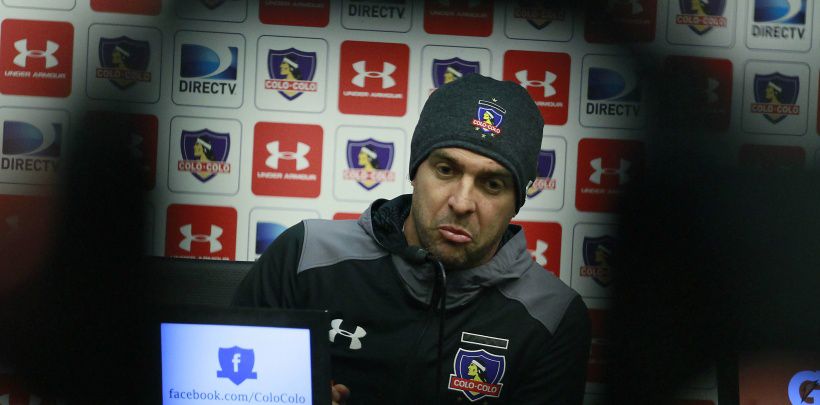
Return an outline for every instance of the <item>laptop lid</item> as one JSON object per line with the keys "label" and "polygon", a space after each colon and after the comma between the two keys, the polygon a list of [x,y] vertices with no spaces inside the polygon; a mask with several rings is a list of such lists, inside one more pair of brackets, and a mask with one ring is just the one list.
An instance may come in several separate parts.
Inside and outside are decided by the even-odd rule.
{"label": "laptop lid", "polygon": [[157,329],[160,344],[161,382],[161,404],[198,404],[265,403],[326,404],[330,402],[330,367],[327,334],[327,315],[325,311],[300,310],[283,310],[197,306],[176,306],[162,311]]}

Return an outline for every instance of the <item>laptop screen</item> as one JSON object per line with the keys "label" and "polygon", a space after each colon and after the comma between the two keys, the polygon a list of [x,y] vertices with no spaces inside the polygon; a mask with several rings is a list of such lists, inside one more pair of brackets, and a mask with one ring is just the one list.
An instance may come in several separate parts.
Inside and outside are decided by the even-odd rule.
{"label": "laptop screen", "polygon": [[326,333],[319,333],[326,330],[324,313],[318,311],[258,310],[239,308],[177,307],[164,315],[158,329],[162,404],[254,404],[277,403],[308,404],[329,402],[330,383]]}

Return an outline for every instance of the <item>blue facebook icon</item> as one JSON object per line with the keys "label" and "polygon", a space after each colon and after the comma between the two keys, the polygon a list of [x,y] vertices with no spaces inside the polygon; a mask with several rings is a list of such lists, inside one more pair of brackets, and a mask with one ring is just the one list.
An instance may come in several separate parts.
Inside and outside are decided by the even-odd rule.
{"label": "blue facebook icon", "polygon": [[227,378],[237,385],[241,384],[245,379],[257,379],[257,373],[253,371],[254,361],[254,353],[253,349],[243,349],[237,346],[229,348],[219,348],[218,356],[221,369],[217,371],[217,378]]}

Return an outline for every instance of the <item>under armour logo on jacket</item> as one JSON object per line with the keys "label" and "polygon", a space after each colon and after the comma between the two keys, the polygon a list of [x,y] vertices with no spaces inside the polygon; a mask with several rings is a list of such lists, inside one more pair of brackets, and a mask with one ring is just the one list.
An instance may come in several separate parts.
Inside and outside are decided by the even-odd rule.
{"label": "under armour logo on jacket", "polygon": [[515,76],[523,88],[532,87],[544,87],[544,97],[551,97],[557,93],[556,89],[552,85],[557,78],[557,75],[551,72],[547,71],[544,72],[544,81],[534,80],[529,80],[527,70],[523,70],[516,72]]}
{"label": "under armour logo on jacket", "polygon": [[352,80],[353,84],[359,87],[365,87],[365,78],[381,78],[382,82],[382,88],[384,89],[392,87],[396,85],[396,81],[392,78],[391,74],[396,71],[396,66],[387,62],[383,62],[383,68],[381,72],[377,71],[366,71],[366,61],[359,61],[352,64],[354,70],[358,73]]}
{"label": "under armour logo on jacket", "polygon": [[265,164],[269,167],[274,169],[278,169],[279,161],[280,159],[289,160],[295,160],[296,170],[299,171],[309,168],[310,164],[306,156],[311,150],[310,146],[301,142],[297,142],[297,147],[295,152],[291,151],[280,151],[279,141],[274,141],[267,144],[266,148],[270,155],[266,160]]}
{"label": "under armour logo on jacket", "polygon": [[631,163],[624,159],[620,159],[620,168],[606,168],[602,167],[602,158],[597,158],[590,161],[590,165],[595,171],[590,175],[589,180],[596,184],[601,184],[601,175],[614,175],[618,176],[619,180],[618,184],[621,185],[626,183],[630,180],[627,172],[631,165]]}
{"label": "under armour logo on jacket", "polygon": [[26,67],[28,58],[45,58],[45,68],[51,68],[57,66],[59,63],[58,59],[53,55],[60,47],[58,43],[51,41],[46,41],[46,50],[29,50],[28,48],[27,39],[22,39],[14,42],[14,48],[18,51],[18,55],[13,59],[13,63],[21,67]]}
{"label": "under armour logo on jacket", "polygon": [[212,253],[222,250],[222,244],[219,240],[219,238],[223,233],[223,229],[220,227],[215,225],[211,225],[211,235],[199,234],[192,234],[192,224],[182,225],[179,229],[181,233],[185,238],[179,243],[179,247],[184,250],[190,252],[192,242],[205,243],[209,243],[210,247],[209,251]]}
{"label": "under armour logo on jacket", "polygon": [[351,332],[341,329],[340,327],[343,321],[342,319],[333,319],[331,322],[331,329],[329,332],[329,340],[331,343],[335,341],[337,335],[341,335],[350,339],[351,341],[348,347],[352,350],[358,350],[362,348],[361,339],[366,335],[366,331],[362,328],[356,325],[355,331]]}

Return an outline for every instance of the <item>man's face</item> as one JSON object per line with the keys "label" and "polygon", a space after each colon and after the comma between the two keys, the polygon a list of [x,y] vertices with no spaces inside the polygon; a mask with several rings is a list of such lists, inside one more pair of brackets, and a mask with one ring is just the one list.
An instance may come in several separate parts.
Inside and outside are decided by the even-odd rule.
{"label": "man's face", "polygon": [[515,187],[512,174],[499,163],[487,157],[459,148],[435,149],[419,167],[413,182],[414,187],[411,212],[405,224],[405,235],[410,245],[419,245],[426,249],[450,269],[463,269],[475,267],[489,261],[495,253],[501,238],[515,212]]}

